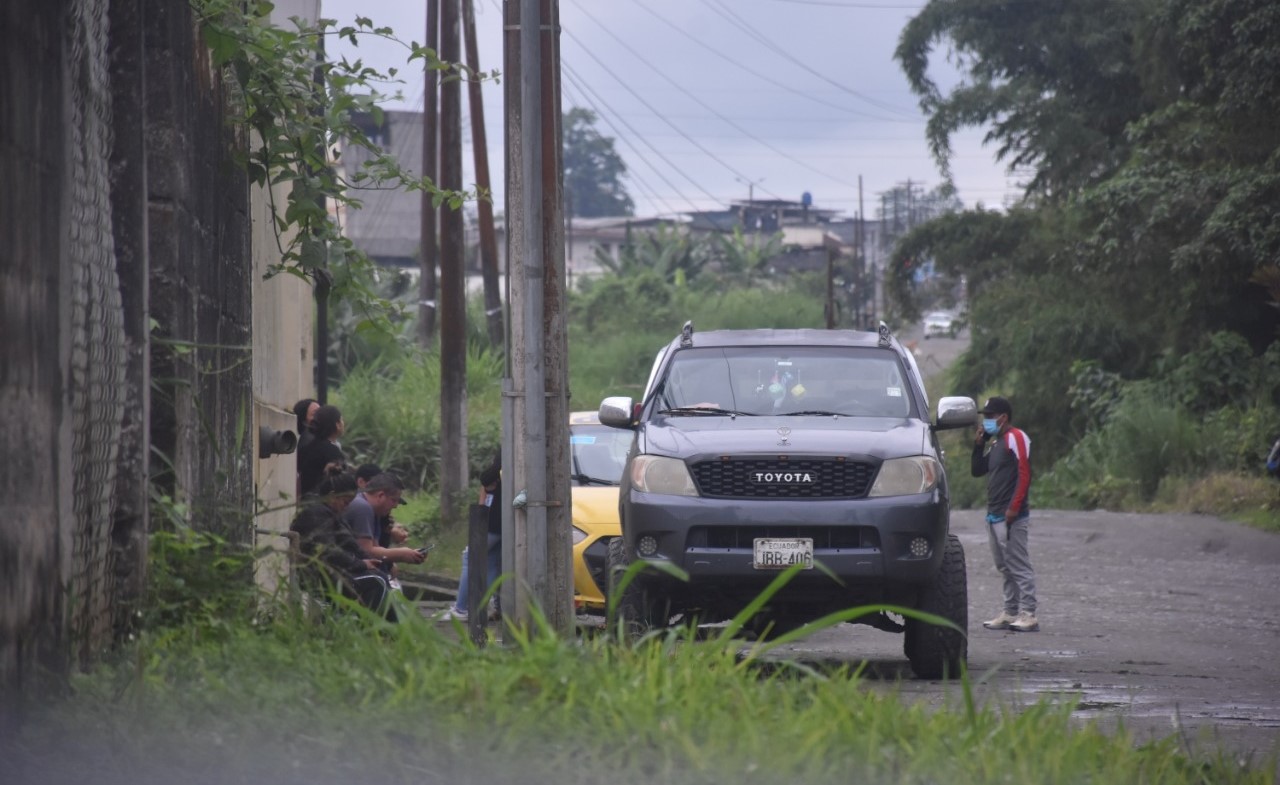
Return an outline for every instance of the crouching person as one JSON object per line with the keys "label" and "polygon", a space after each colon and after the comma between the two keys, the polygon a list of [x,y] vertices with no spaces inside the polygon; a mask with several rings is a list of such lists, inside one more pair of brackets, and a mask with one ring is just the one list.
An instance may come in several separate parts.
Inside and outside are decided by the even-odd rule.
{"label": "crouching person", "polygon": [[357,494],[356,476],[344,467],[334,466],[327,469],[313,496],[309,497],[291,525],[291,530],[298,533],[301,551],[308,564],[309,584],[326,591],[336,585],[345,596],[355,599],[366,607],[384,613],[390,620],[395,621],[394,611],[388,602],[389,586],[377,559],[369,558],[342,519],[342,513]]}

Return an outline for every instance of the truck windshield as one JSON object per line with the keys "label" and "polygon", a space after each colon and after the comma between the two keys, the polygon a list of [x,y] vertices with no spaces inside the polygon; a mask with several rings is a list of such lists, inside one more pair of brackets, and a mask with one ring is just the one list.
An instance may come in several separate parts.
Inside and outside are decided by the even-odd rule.
{"label": "truck windshield", "polygon": [[869,347],[765,347],[693,348],[676,352],[661,383],[657,402],[660,410],[699,408],[720,409],[758,415],[791,415],[873,417],[906,417],[912,415],[913,403],[900,360],[894,352]]}

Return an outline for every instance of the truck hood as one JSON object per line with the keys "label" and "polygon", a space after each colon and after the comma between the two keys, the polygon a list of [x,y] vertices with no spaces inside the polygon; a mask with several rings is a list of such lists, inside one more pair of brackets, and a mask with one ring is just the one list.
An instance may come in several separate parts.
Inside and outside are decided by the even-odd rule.
{"label": "truck hood", "polygon": [[731,418],[727,416],[691,416],[687,417],[667,417],[641,424],[640,445],[643,452],[696,461],[724,455],[854,456],[878,460],[929,453],[929,426],[917,420],[900,418],[858,417],[783,417],[763,416]]}

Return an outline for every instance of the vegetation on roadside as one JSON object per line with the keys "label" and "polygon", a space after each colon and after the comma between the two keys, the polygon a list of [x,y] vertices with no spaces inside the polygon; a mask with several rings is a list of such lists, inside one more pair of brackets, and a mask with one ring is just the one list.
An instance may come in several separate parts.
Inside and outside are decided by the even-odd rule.
{"label": "vegetation on roadside", "polygon": [[[856,669],[767,662],[750,643],[671,632],[633,643],[609,632],[572,640],[508,630],[506,647],[479,648],[405,609],[394,627],[334,597],[336,612],[312,621],[282,599],[257,597],[250,579],[252,552],[177,524],[152,537],[150,591],[134,638],[104,666],[73,679],[66,700],[41,699],[24,708],[24,723],[0,740],[7,773],[19,781],[158,782],[217,776],[220,781],[443,781],[751,783],[855,781],[877,783],[1275,783],[1276,761],[1191,756],[1175,735],[1149,744],[1072,719],[1072,694],[1024,707],[976,706],[968,682],[958,681],[942,711],[898,699],[891,689],[875,689]],[[1035,211],[946,219],[910,241],[935,254],[947,273],[947,248],[980,249],[970,310],[975,345],[946,383],[947,391],[981,397],[989,391],[1013,393],[1043,462],[1035,493],[1038,505],[1205,505],[1252,498],[1257,445],[1276,431],[1276,355],[1220,319],[1196,322],[1198,341],[1163,343],[1152,329],[1132,335],[1114,300],[1080,284],[1062,251],[1082,213],[1063,210],[1050,219]],[[638,392],[654,352],[691,318],[699,331],[719,327],[818,327],[822,324],[821,283],[807,278],[776,279],[744,251],[739,265],[678,239],[650,249],[656,260],[593,281],[570,297],[573,408],[593,408],[603,394]],[[422,536],[447,535],[434,502],[438,359],[396,338],[393,318],[382,323],[391,338],[359,335],[369,321],[357,313],[337,355],[342,381],[336,398],[351,425],[343,444],[355,461],[375,460],[406,477],[420,492],[399,513]],[[502,359],[476,339],[468,356],[470,455],[477,470],[497,444]],[[229,68],[259,53],[234,38],[212,38],[215,61]],[[1075,175],[1103,171],[1128,153],[1102,145]],[[957,502],[979,498],[963,467],[951,467]],[[301,274],[324,266],[315,246],[300,246],[293,261]],[[995,6],[963,0],[929,7],[959,14]],[[949,461],[968,460],[964,434],[950,434]],[[1211,2],[1187,18],[1193,27],[1223,3]],[[1041,180],[1057,189],[1071,184],[1072,170]],[[1162,321],[1178,328],[1183,311]],[[485,334],[474,314],[471,335]]]}
{"label": "vegetation on roadside", "polygon": [[316,623],[277,605],[274,618],[218,624],[208,617],[148,629],[109,665],[72,681],[72,700],[33,706],[21,730],[0,743],[9,772],[23,781],[161,782],[217,772],[218,780],[342,782],[373,772],[382,782],[464,781],[558,783],[758,783],[854,781],[876,783],[1116,783],[1259,785],[1274,782],[1274,764],[1219,756],[1199,761],[1184,752],[1177,737],[1142,744],[1123,730],[1109,733],[1070,717],[1076,697],[1068,693],[1022,708],[976,705],[967,682],[956,682],[942,711],[898,699],[890,685],[874,683],[849,666],[829,669],[751,657],[752,645],[738,640],[695,640],[681,633],[654,635],[633,645],[607,633],[570,640],[507,631],[507,646],[477,649],[463,636],[423,620],[410,608],[394,627],[350,605]]}
{"label": "vegetation on roadside", "polygon": [[[951,374],[955,391],[1007,394],[1034,442],[1040,502],[1080,506],[1138,506],[1173,502],[1202,477],[1219,473],[1259,476],[1267,447],[1280,433],[1280,240],[1272,207],[1280,193],[1280,139],[1271,128],[1280,99],[1280,17],[1270,0],[1087,0],[1009,8],[982,0],[933,0],[905,28],[896,55],[929,118],[928,136],[945,174],[954,133],[983,125],[1000,158],[1025,175],[1025,200],[1003,213],[980,208],[947,215],[915,229],[895,246],[885,281],[900,313],[911,319],[925,304],[909,270],[912,259],[931,258],[942,278],[966,287],[972,343]],[[960,64],[961,79],[945,87],[930,79],[930,62],[943,57]]]}

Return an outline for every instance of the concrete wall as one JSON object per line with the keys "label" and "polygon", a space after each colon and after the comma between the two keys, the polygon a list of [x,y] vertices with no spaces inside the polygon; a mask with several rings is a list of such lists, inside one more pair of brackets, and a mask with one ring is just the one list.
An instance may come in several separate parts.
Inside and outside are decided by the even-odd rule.
{"label": "concrete wall", "polygon": [[[0,451],[9,458],[0,480],[7,506],[0,527],[0,693],[38,694],[34,677],[90,663],[128,629],[144,589],[148,532],[179,521],[251,545],[257,504],[292,494],[295,467],[291,456],[258,462],[257,423],[293,428],[292,403],[310,390],[310,291],[305,284],[286,278],[261,283],[275,243],[262,229],[270,220],[231,153],[246,142],[226,120],[227,97],[186,3],[163,0],[10,0],[0,4],[0,182],[0,372]],[[289,0],[277,12],[286,15],[317,7],[315,1]],[[0,734],[21,703],[0,699]],[[287,526],[287,511],[259,515],[272,527]]]}
{"label": "concrete wall", "polygon": [[159,491],[184,507],[192,524],[235,542],[252,543],[252,468],[256,448],[252,432],[250,288],[252,284],[248,180],[230,153],[246,143],[225,120],[225,95],[220,77],[212,69],[188,5],[167,0],[146,0],[146,138],[149,212],[151,315],[157,326],[153,333],[152,481]]}
{"label": "concrete wall", "polygon": [[[297,430],[292,408],[296,400],[314,396],[314,322],[313,291],[307,282],[291,275],[280,275],[264,281],[269,266],[279,261],[269,195],[265,189],[254,189],[251,195],[253,265],[253,382],[254,434],[262,424],[277,430]],[[288,569],[284,555],[287,539],[264,532],[287,532],[295,511],[296,479],[296,453],[254,459],[253,481],[256,499],[255,529],[257,546],[271,550],[271,554],[257,562],[257,583],[268,593],[274,592],[281,575]],[[319,18],[319,0],[287,0],[276,4],[272,19],[284,26],[290,17]],[[284,186],[277,186],[276,204],[284,204],[287,193]]]}
{"label": "concrete wall", "polygon": [[0,409],[7,414],[0,422],[0,447],[8,469],[0,473],[0,493],[11,502],[0,522],[0,675],[0,693],[27,679],[34,665],[47,662],[57,669],[65,658],[63,616],[66,600],[61,588],[70,574],[74,525],[69,504],[72,494],[70,417],[68,403],[67,285],[70,264],[65,260],[62,220],[65,214],[67,161],[63,133],[68,97],[63,75],[67,44],[63,35],[69,12],[69,2],[0,3],[0,182],[0,213],[6,229],[0,233]]}

